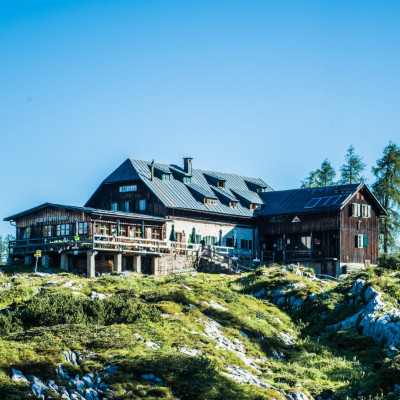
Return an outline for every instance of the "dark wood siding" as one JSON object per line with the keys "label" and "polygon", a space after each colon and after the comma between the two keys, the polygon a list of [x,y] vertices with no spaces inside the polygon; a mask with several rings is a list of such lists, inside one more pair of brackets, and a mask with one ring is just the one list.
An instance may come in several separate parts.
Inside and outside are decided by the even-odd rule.
{"label": "dark wood siding", "polygon": [[[107,184],[102,184],[101,186],[86,205],[89,207],[97,208],[107,210],[111,210],[111,203],[118,203],[118,209],[122,211],[127,211],[120,206],[125,202],[130,202],[131,206],[130,212],[140,213],[157,216],[166,216],[166,208],[152,192],[140,181],[133,181],[128,182]],[[137,191],[129,192],[120,192],[120,186],[134,185],[137,185]],[[147,209],[144,211],[139,210],[137,205],[139,200],[147,200]]]}
{"label": "dark wood siding", "polygon": [[[304,233],[339,230],[339,212],[317,212],[319,213],[295,214],[261,217],[259,220],[259,231],[260,237],[264,235],[279,234],[287,233],[286,234]],[[295,217],[299,218],[301,222],[292,222]]]}
{"label": "dark wood siding", "polygon": [[[366,260],[369,260],[371,264],[377,264],[378,260],[379,244],[379,218],[377,215],[378,208],[371,207],[371,218],[357,217],[352,217],[352,203],[367,204],[365,205],[371,204],[366,193],[360,191],[354,195],[354,196],[342,211],[340,217],[341,231],[340,229],[341,261],[343,262],[356,263],[365,263]],[[367,235],[368,239],[368,248],[356,248],[356,234]],[[358,221],[359,223],[359,230],[358,227]]]}

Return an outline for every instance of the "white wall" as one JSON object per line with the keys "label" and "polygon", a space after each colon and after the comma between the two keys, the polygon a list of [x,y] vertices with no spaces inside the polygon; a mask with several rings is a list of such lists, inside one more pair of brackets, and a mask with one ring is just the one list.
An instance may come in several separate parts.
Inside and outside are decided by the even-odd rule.
{"label": "white wall", "polygon": [[216,236],[219,241],[220,230],[222,230],[222,246],[225,246],[227,237],[233,238],[233,231],[235,230],[239,249],[242,239],[253,241],[253,228],[251,227],[246,228],[242,227],[236,227],[232,224],[221,224],[209,222],[192,220],[177,219],[166,222],[166,239],[169,239],[171,231],[172,224],[174,224],[175,232],[185,232],[186,242],[188,241],[189,235],[191,235],[193,227],[195,227],[197,235],[201,235],[202,237],[209,236]]}

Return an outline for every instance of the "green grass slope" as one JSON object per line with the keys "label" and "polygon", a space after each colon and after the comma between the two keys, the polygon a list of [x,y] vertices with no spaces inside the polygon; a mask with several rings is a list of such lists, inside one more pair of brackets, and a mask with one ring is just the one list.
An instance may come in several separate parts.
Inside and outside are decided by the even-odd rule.
{"label": "green grass slope", "polygon": [[[61,362],[72,376],[98,371],[111,364],[118,367],[115,374],[106,380],[118,399],[284,399],[292,393],[302,393],[323,399],[376,399],[393,398],[394,382],[400,374],[400,360],[387,358],[385,349],[355,331],[327,332],[326,327],[356,313],[362,306],[361,302],[353,301],[350,306],[348,292],[357,276],[349,278],[340,283],[318,281],[305,269],[287,269],[283,267],[274,267],[239,276],[199,274],[164,277],[142,277],[131,274],[113,275],[91,279],[82,278],[61,272],[36,276],[24,270],[9,270],[0,275],[0,399],[22,399],[31,394],[30,388],[9,378],[13,367],[26,374],[33,374],[43,380],[55,379],[58,384],[64,383],[54,371]],[[395,277],[366,271],[363,276],[374,286],[387,290],[392,301],[396,303],[399,290],[394,286]],[[69,365],[62,356],[69,349],[83,356],[78,366]],[[146,380],[143,374],[153,374],[159,378],[158,382]],[[253,378],[242,380],[246,373]]]}

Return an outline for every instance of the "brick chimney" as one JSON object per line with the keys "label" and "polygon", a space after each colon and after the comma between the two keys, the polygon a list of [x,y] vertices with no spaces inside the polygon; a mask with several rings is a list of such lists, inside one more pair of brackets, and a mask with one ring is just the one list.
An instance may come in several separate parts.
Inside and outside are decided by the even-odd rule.
{"label": "brick chimney", "polygon": [[192,175],[192,162],[193,158],[189,157],[185,157],[184,159],[183,157],[184,163],[184,170],[186,174],[191,175]]}

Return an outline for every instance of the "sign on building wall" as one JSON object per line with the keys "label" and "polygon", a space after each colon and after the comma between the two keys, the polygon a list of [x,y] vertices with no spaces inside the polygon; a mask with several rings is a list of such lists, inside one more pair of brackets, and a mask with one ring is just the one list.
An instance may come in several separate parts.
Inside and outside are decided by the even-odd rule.
{"label": "sign on building wall", "polygon": [[56,216],[46,217],[36,219],[34,224],[38,224],[52,222],[56,222],[67,221],[69,218],[69,216],[65,215],[60,215]]}

